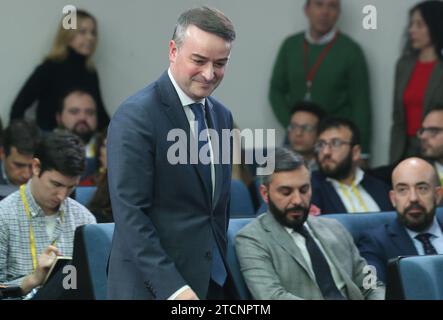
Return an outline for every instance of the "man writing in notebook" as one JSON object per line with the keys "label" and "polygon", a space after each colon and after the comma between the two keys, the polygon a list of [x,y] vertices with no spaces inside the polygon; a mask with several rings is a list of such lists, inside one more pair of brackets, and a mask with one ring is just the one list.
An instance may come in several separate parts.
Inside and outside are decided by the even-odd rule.
{"label": "man writing in notebook", "polygon": [[0,202],[0,283],[10,285],[21,286],[23,295],[42,284],[56,255],[72,256],[75,229],[79,226],[96,222],[94,217],[85,207],[68,197],[78,184],[85,165],[85,158],[83,145],[78,137],[70,133],[64,132],[50,133],[38,144],[32,163],[32,178],[17,191]]}

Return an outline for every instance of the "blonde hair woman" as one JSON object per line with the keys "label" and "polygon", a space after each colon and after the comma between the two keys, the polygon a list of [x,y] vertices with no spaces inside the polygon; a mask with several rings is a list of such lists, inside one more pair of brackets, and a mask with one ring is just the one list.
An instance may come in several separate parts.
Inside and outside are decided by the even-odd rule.
{"label": "blonde hair woman", "polygon": [[92,60],[97,44],[97,22],[94,16],[83,10],[77,10],[77,29],[65,29],[61,22],[51,50],[43,62],[33,72],[20,91],[12,106],[10,119],[23,118],[27,109],[37,102],[36,121],[40,128],[47,131],[54,129],[56,126],[55,113],[65,93],[73,88],[80,88],[90,93],[97,102],[99,129],[107,126],[109,118],[104,107],[100,91],[98,75]]}

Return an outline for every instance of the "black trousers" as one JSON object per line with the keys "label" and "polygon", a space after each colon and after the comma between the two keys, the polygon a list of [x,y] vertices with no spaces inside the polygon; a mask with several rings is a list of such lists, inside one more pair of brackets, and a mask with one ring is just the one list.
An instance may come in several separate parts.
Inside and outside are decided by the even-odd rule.
{"label": "black trousers", "polygon": [[209,285],[206,299],[209,300],[224,300],[225,298],[225,292],[224,287],[222,287],[220,286],[211,279]]}
{"label": "black trousers", "polygon": [[239,296],[232,280],[229,275],[223,287],[220,286],[211,279],[209,284],[208,291],[206,298],[208,300],[238,300]]}

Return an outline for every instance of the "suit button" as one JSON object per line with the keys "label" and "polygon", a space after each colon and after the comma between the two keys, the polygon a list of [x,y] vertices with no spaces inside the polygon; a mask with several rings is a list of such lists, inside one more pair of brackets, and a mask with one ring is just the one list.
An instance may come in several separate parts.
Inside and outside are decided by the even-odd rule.
{"label": "suit button", "polygon": [[210,262],[212,259],[212,252],[209,251],[205,253],[205,258],[209,260]]}

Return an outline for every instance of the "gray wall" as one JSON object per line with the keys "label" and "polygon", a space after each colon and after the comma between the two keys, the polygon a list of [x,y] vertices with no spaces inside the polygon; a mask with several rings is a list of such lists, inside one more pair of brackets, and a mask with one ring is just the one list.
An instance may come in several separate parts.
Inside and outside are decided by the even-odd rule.
{"label": "gray wall", "polygon": [[[8,119],[11,104],[21,86],[50,48],[64,5],[71,4],[88,10],[99,19],[99,44],[95,59],[100,76],[103,95],[108,111],[112,114],[123,99],[156,78],[168,67],[168,43],[177,17],[187,7],[204,4],[213,5],[226,13],[235,24],[238,35],[224,81],[214,94],[231,108],[236,121],[241,128],[277,128],[278,144],[282,141],[284,132],[275,119],[269,105],[267,94],[271,71],[278,48],[285,37],[304,28],[307,23],[302,10],[305,0],[222,0],[202,1],[180,0],[75,0],[68,1],[51,0],[2,0],[2,9],[0,15],[0,38],[2,42],[0,49],[0,115],[5,125]],[[394,67],[401,50],[402,36],[407,23],[407,11],[417,0],[342,0],[343,8],[339,25],[342,30],[358,41],[363,48],[370,66],[373,108],[373,141],[372,164],[381,164],[387,161],[391,118]],[[375,5],[378,11],[378,29],[369,31],[362,29],[363,7],[369,4]]]}

